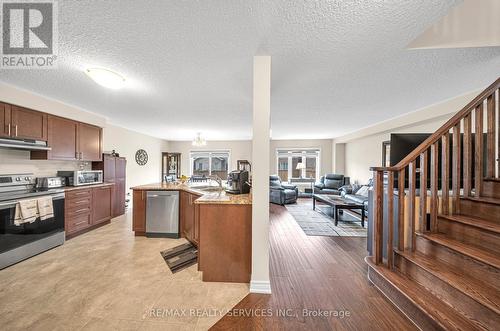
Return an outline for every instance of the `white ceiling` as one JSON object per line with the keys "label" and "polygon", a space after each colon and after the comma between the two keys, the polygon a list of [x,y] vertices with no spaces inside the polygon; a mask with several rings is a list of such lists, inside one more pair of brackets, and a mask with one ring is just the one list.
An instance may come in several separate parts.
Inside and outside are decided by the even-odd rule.
{"label": "white ceiling", "polygon": [[[199,130],[209,139],[246,139],[251,137],[252,85],[252,57],[257,54],[272,55],[272,136],[277,139],[298,138],[332,138],[487,85],[500,76],[500,48],[479,48],[432,50],[404,50],[408,44],[461,0],[408,0],[292,1],[288,0],[164,1],[65,1],[59,1],[59,68],[55,70],[0,70],[0,80],[80,107],[107,116],[114,124],[170,140],[190,140]],[[90,80],[81,70],[89,66],[102,66],[116,71],[128,78],[128,87],[118,91],[104,89]]]}

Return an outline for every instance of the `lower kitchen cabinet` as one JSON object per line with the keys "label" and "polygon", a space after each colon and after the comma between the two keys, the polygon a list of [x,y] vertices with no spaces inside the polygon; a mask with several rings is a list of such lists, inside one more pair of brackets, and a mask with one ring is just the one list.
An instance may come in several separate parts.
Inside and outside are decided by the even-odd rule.
{"label": "lower kitchen cabinet", "polygon": [[147,191],[141,190],[133,190],[133,230],[136,236],[144,235],[146,230],[146,199]]}
{"label": "lower kitchen cabinet", "polygon": [[181,237],[185,238],[197,246],[199,242],[199,222],[197,225],[196,218],[196,206],[193,202],[200,196],[198,195],[183,191],[180,191],[180,225]]}
{"label": "lower kitchen cabinet", "polygon": [[112,211],[112,199],[113,185],[106,185],[95,187],[88,187],[72,189],[66,192],[65,203],[65,227],[66,235],[71,237],[77,234],[82,233],[100,224],[103,224],[111,219]]}

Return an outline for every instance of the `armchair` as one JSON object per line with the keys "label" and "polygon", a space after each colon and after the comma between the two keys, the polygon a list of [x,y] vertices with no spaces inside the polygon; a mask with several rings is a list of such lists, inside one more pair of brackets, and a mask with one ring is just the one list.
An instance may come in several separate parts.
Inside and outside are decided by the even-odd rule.
{"label": "armchair", "polygon": [[321,177],[319,181],[315,183],[314,188],[314,193],[339,195],[341,194],[340,189],[341,187],[350,183],[350,178],[340,174],[327,174]]}
{"label": "armchair", "polygon": [[294,185],[286,184],[282,183],[280,178],[276,175],[270,175],[270,202],[273,203],[282,205],[296,203],[298,196],[298,188]]}

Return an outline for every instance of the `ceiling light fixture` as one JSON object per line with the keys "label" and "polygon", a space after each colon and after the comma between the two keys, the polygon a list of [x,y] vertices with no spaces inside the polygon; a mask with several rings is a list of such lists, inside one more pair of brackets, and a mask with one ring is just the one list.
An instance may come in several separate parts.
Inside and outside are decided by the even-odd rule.
{"label": "ceiling light fixture", "polygon": [[122,88],[125,84],[125,78],[119,74],[110,70],[101,68],[89,68],[84,71],[88,76],[98,84],[107,88],[114,89],[118,89]]}
{"label": "ceiling light fixture", "polygon": [[205,138],[202,137],[200,132],[198,132],[192,142],[192,145],[195,146],[205,146],[207,143],[205,139]]}

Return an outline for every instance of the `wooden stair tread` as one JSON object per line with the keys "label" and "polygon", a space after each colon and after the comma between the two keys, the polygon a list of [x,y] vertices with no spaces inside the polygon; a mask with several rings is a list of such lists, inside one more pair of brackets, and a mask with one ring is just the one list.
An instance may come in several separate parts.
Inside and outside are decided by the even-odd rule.
{"label": "wooden stair tread", "polygon": [[443,234],[433,233],[434,234],[425,233],[421,233],[417,232],[416,234],[425,238],[426,239],[441,245],[465,255],[471,258],[479,261],[489,265],[498,269],[500,269],[500,259],[494,253],[469,245],[465,244],[461,242],[450,238]]}
{"label": "wooden stair tread", "polygon": [[457,311],[453,309],[442,301],[421,285],[398,272],[393,271],[383,266],[376,265],[372,257],[367,257],[366,261],[370,266],[373,269],[388,281],[406,297],[416,305],[426,314],[442,327],[444,330],[469,330],[478,328],[468,319]]}
{"label": "wooden stair tread", "polygon": [[487,181],[500,182],[500,178],[487,177],[483,179],[485,180],[483,181]]}
{"label": "wooden stair tread", "polygon": [[487,197],[475,197],[471,196],[473,197],[461,197],[461,199],[479,202],[491,204],[500,206],[500,199]]}
{"label": "wooden stair tread", "polygon": [[396,253],[402,256],[451,286],[457,289],[474,300],[487,307],[496,313],[500,315],[500,292],[496,289],[469,276],[466,271],[455,267],[439,260],[432,259],[422,254],[406,252],[395,250]]}
{"label": "wooden stair tread", "polygon": [[480,218],[470,216],[460,215],[439,215],[439,218],[443,218],[452,221],[457,222],[471,226],[475,227],[492,232],[500,234],[500,223],[496,223]]}

